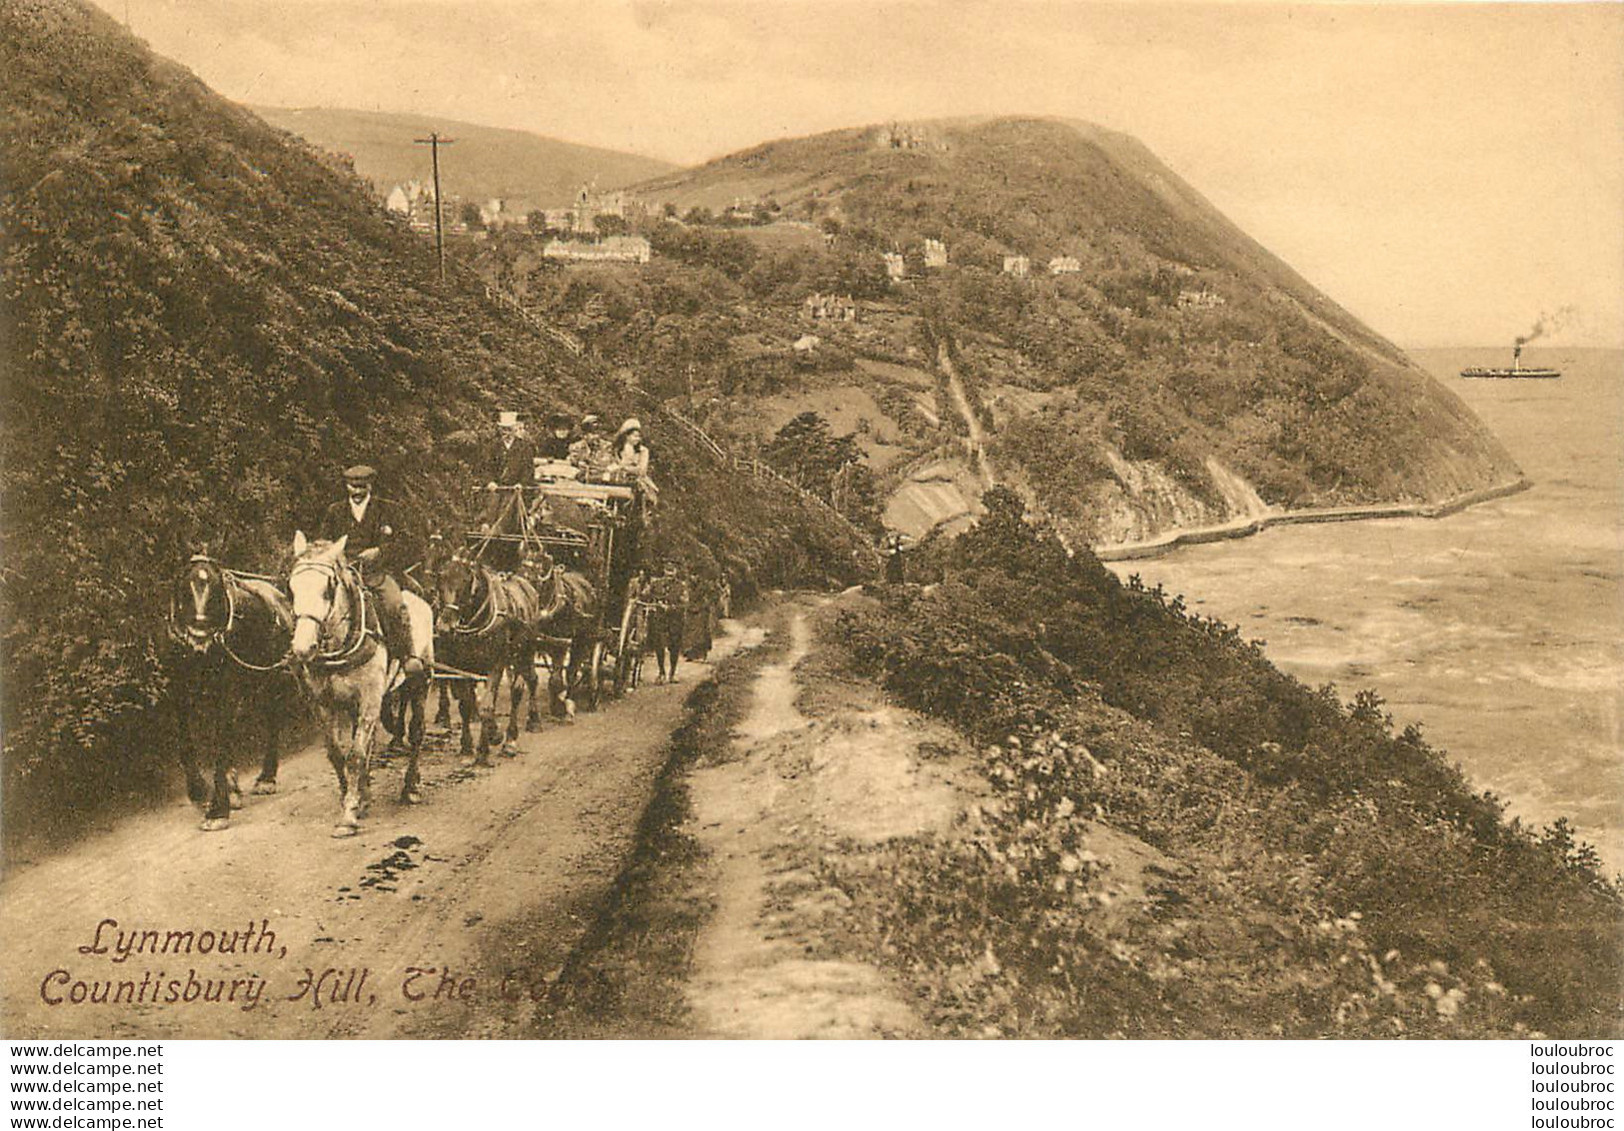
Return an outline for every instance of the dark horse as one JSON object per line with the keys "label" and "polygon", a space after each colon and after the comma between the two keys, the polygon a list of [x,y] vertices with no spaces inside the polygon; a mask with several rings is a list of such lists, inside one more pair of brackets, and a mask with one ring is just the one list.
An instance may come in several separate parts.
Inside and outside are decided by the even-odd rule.
{"label": "dark horse", "polygon": [[657,682],[677,682],[677,668],[685,637],[690,597],[688,586],[681,577],[669,572],[648,584],[641,599],[647,610],[647,643],[655,652],[659,672]]}
{"label": "dark horse", "polygon": [[[206,810],[200,827],[206,832],[229,828],[231,809],[242,807],[232,749],[223,725],[233,708],[244,703],[263,721],[265,746],[254,794],[272,794],[277,788],[280,728],[291,700],[292,679],[284,674],[291,643],[293,617],[289,600],[273,582],[228,570],[203,552],[192,556],[175,585],[171,602],[170,633],[180,647],[180,666],[193,699],[185,716],[187,732],[181,754],[189,800]],[[198,768],[198,753],[206,748],[213,757],[212,789]]]}
{"label": "dark horse", "polygon": [[[526,577],[501,573],[456,554],[438,565],[431,582],[436,612],[437,655],[446,665],[485,678],[489,693],[474,764],[488,767],[500,683],[505,674],[511,675],[510,712],[502,753],[516,755],[521,702],[526,687],[530,690],[529,728],[540,726],[537,677],[535,672],[536,628],[542,606],[538,588]],[[465,756],[475,753],[471,722],[479,713],[474,682],[460,679],[453,685],[462,721],[461,752]]]}
{"label": "dark horse", "polygon": [[600,642],[600,595],[584,574],[543,555],[540,560],[525,566],[538,577],[537,587],[541,605],[535,625],[535,646],[547,656],[550,668],[549,689],[554,715],[572,718],[576,709],[572,693],[589,673],[595,690],[598,673],[589,667],[600,662],[597,646]]}

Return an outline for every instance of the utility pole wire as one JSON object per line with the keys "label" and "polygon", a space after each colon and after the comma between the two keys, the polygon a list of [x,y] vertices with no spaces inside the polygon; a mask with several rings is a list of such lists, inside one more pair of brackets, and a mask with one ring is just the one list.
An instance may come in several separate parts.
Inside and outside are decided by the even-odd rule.
{"label": "utility pole wire", "polygon": [[429,137],[414,139],[414,144],[425,144],[431,147],[435,204],[435,229],[439,274],[442,283],[445,278],[445,260],[443,236],[443,226],[438,151],[441,146],[452,144],[455,139],[440,136],[437,132],[431,131]]}

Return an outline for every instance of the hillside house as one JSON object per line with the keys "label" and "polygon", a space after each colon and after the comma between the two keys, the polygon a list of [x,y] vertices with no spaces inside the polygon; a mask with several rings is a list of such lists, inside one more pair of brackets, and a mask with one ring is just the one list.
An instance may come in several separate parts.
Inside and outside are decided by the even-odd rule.
{"label": "hillside house", "polygon": [[1023,255],[1006,255],[1003,260],[1003,273],[1011,275],[1017,278],[1027,278],[1030,272],[1030,261],[1028,257]]}
{"label": "hillside house", "polygon": [[927,238],[924,242],[924,266],[928,269],[936,269],[945,268],[949,263],[948,251],[944,242],[940,240]]}
{"label": "hillside house", "polygon": [[1051,275],[1074,274],[1081,272],[1081,264],[1079,258],[1072,256],[1057,256],[1049,260],[1048,269]]}
{"label": "hillside house", "polygon": [[508,223],[517,222],[522,219],[507,209],[506,202],[499,198],[492,198],[479,206],[479,211],[482,222],[487,229],[499,227]]}
{"label": "hillside house", "polygon": [[815,293],[804,300],[803,309],[805,316],[815,321],[855,322],[858,318],[857,303],[848,295],[839,296]]}
{"label": "hillside house", "polygon": [[[407,219],[413,228],[421,231],[432,230],[434,226],[435,208],[434,193],[430,185],[414,180],[403,184],[396,184],[385,197],[385,207],[390,213]],[[446,217],[452,216],[457,203],[454,198],[448,196],[442,199]]]}
{"label": "hillside house", "polygon": [[751,223],[756,220],[758,209],[764,207],[761,201],[754,198],[735,197],[731,205],[723,214],[723,218],[730,221],[741,223]]}
{"label": "hillside house", "polygon": [[923,129],[894,122],[877,130],[874,136],[874,145],[880,149],[891,149],[908,150],[930,148],[940,151],[946,151],[949,147],[944,140],[934,139]]}
{"label": "hillside house", "polygon": [[1224,305],[1226,300],[1220,295],[1203,287],[1199,290],[1181,290],[1177,301],[1179,309],[1196,309],[1213,308]]}
{"label": "hillside house", "polygon": [[822,342],[816,335],[806,334],[797,339],[793,344],[792,348],[795,353],[802,357],[810,356]]}
{"label": "hillside house", "polygon": [[652,250],[648,240],[640,236],[612,236],[597,242],[552,240],[544,248],[543,255],[546,259],[565,262],[623,262],[646,264],[652,257]]}
{"label": "hillside house", "polygon": [[906,264],[904,258],[900,253],[893,252],[881,253],[889,281],[900,281],[906,278]]}

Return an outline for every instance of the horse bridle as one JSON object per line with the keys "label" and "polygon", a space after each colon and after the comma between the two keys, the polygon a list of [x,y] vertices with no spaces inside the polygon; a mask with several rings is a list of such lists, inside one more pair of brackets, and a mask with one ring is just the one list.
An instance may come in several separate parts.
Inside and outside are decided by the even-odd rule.
{"label": "horse bridle", "polygon": [[[494,588],[486,577],[484,600],[468,617],[462,617],[459,603],[453,602],[443,605],[442,610],[458,614],[458,619],[449,626],[452,631],[460,635],[480,635],[490,632],[501,618],[494,597]],[[469,571],[470,580],[480,576],[479,567],[473,563],[454,557],[451,563],[461,565]],[[488,613],[486,623],[474,626],[470,623],[476,620],[483,613]]]}
{"label": "horse bridle", "polygon": [[184,626],[179,624],[175,597],[172,592],[170,603],[171,636],[181,642],[195,644],[199,641],[207,639],[215,643],[223,643],[223,637],[235,627],[235,602],[226,579],[224,567],[207,555],[199,553],[188,558],[188,566],[212,566],[220,573],[220,588],[227,603],[227,617],[225,627],[215,630],[196,627],[195,618]]}
{"label": "horse bridle", "polygon": [[276,661],[268,665],[256,664],[241,657],[231,647],[229,639],[236,626],[237,612],[235,585],[242,579],[273,581],[260,575],[243,573],[229,569],[207,554],[199,553],[188,558],[188,565],[201,565],[212,566],[218,571],[221,591],[226,601],[227,611],[225,626],[212,631],[195,628],[191,623],[182,628],[178,623],[174,599],[171,595],[170,638],[195,647],[197,641],[206,637],[212,643],[217,644],[230,659],[243,668],[258,672],[270,672],[286,667],[292,657],[291,649]]}
{"label": "horse bridle", "polygon": [[[352,630],[353,642],[348,643],[336,652],[318,653],[314,660],[326,666],[342,666],[362,650],[368,637],[366,622],[366,588],[353,569],[346,571],[335,563],[320,561],[299,561],[294,564],[289,575],[290,590],[292,577],[301,572],[319,571],[327,574],[336,589],[348,582],[358,595],[352,615],[353,625]],[[318,644],[326,624],[326,618],[294,610],[295,628],[300,620],[311,620],[316,624]],[[330,600],[328,612],[331,613],[334,601]]]}

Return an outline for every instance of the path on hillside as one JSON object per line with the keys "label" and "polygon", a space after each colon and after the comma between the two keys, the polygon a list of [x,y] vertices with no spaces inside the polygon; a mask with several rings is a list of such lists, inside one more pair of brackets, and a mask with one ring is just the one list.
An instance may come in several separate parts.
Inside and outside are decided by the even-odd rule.
{"label": "path on hillside", "polygon": [[[626,700],[521,738],[521,755],[478,770],[458,758],[450,736],[433,735],[423,758],[426,802],[414,808],[397,804],[401,767],[391,762],[375,772],[373,810],[353,840],[329,837],[338,794],[324,754],[313,746],[285,760],[278,795],[248,799],[227,832],[201,834],[195,811],[183,803],[135,816],[58,854],[13,868],[0,883],[0,935],[8,958],[0,975],[0,1027],[7,1037],[66,1038],[117,1037],[438,1037],[522,1035],[532,1016],[530,988],[545,986],[587,929],[628,854],[689,689],[708,675],[708,665],[694,664],[676,687],[645,684]],[[170,953],[94,954],[99,922],[116,919],[119,930],[158,931],[148,941]],[[134,997],[145,982],[147,1002],[48,1005],[41,997],[100,996]],[[250,953],[202,953],[206,931],[237,937]],[[322,981],[320,1007],[299,989],[308,972]],[[171,983],[193,1000],[170,1004],[154,987]],[[167,932],[193,932],[188,954],[181,934],[170,947]],[[116,948],[116,929],[104,926],[99,940]],[[718,642],[717,659],[739,640],[731,634]],[[214,990],[237,1003],[208,1001]]]}
{"label": "path on hillside", "polygon": [[710,911],[693,942],[685,992],[692,1036],[747,1038],[851,1038],[931,1035],[930,1029],[894,976],[839,942],[851,899],[825,876],[819,862],[899,837],[949,830],[965,796],[977,793],[964,755],[925,759],[920,749],[955,750],[960,742],[947,727],[886,703],[873,688],[806,674],[804,661],[818,651],[805,603],[789,616],[789,653],[756,675],[749,712],[733,733],[730,749],[714,751],[686,781],[692,808],[688,829],[706,851]]}
{"label": "path on hillside", "polygon": [[982,482],[983,491],[990,489],[998,484],[995,469],[985,449],[985,434],[980,421],[972,406],[951,358],[946,341],[938,344],[938,362],[947,378],[950,394],[967,427],[969,446]]}

